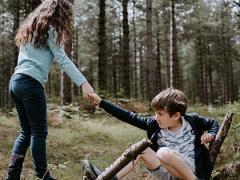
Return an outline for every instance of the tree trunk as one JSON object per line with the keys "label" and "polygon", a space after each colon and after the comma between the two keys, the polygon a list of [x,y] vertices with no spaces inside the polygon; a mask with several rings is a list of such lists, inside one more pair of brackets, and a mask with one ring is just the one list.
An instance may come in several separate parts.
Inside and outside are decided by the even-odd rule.
{"label": "tree trunk", "polygon": [[[16,0],[16,7],[14,9],[15,14],[14,15],[14,23],[13,30],[14,34],[16,34],[19,27],[20,13],[20,0]],[[11,70],[12,74],[14,72],[14,68],[16,67],[18,59],[18,52],[19,52],[18,48],[15,44],[15,42],[13,38],[14,55],[14,59],[11,64]]]}
{"label": "tree trunk", "polygon": [[147,50],[146,54],[147,66],[147,77],[148,99],[151,100],[155,96],[157,92],[156,87],[157,84],[156,79],[156,69],[157,65],[156,61],[153,57],[153,42],[152,38],[153,34],[152,29],[152,0],[146,0],[146,18],[147,36]]}
{"label": "tree trunk", "polygon": [[[72,102],[72,83],[70,79],[65,72],[61,71],[61,105],[65,105],[73,103]],[[69,58],[73,57],[71,56],[72,50],[72,35],[69,40],[66,44],[65,46],[65,50],[67,54],[69,57]],[[74,3],[74,0],[69,1],[72,3]],[[69,34],[72,34],[72,29],[71,27],[71,33]]]}
{"label": "tree trunk", "polygon": [[130,67],[129,44],[129,32],[128,15],[128,0],[122,0],[123,14],[123,23],[122,21],[123,27],[123,47],[122,51],[123,59],[123,91],[124,95],[128,98],[130,98]]}
{"label": "tree trunk", "polygon": [[230,16],[228,11],[227,11],[225,16],[226,30],[224,34],[225,34],[226,45],[227,63],[226,70],[227,68],[227,78],[228,96],[228,102],[234,103],[234,87],[233,70],[233,65],[232,58],[233,60],[232,52],[233,46],[232,48],[231,38],[232,38],[229,32],[231,32],[230,21],[228,18]]}
{"label": "tree trunk", "polygon": [[[78,46],[79,41],[78,30],[77,27],[74,31],[74,44],[73,48],[74,46],[73,55],[74,63],[77,68],[79,68],[79,58],[78,54],[79,44]],[[73,93],[74,97],[78,97],[79,95],[79,87],[76,87],[78,86],[74,84],[73,87]]]}
{"label": "tree trunk", "polygon": [[220,33],[219,29],[221,28],[219,27],[218,26],[216,33],[217,49],[217,72],[218,76],[217,77],[217,81],[219,82],[218,89],[220,90],[216,91],[219,93],[217,94],[219,105],[224,105],[224,89],[223,78],[222,63],[223,65],[222,60],[222,47],[220,39],[221,39]]}
{"label": "tree trunk", "polygon": [[139,54],[140,68],[140,95],[143,101],[145,98],[145,88],[146,90],[145,85],[146,83],[144,77],[146,77],[145,75],[146,73],[144,64],[143,53],[143,46],[141,42],[139,49],[139,52],[140,56]]}
{"label": "tree trunk", "polygon": [[170,0],[171,13],[169,14],[171,15],[170,22],[170,86],[175,88],[179,88],[180,89],[181,87],[179,75],[180,75],[179,70],[178,50],[177,47],[177,33],[176,28],[175,11],[175,2],[174,0]]}
{"label": "tree trunk", "polygon": [[[62,69],[61,72],[61,96],[60,94],[61,98],[61,105],[66,105],[71,104],[72,100],[72,83],[70,79],[65,72],[64,73]],[[70,46],[69,44],[65,46],[67,54],[70,52]]]}
{"label": "tree trunk", "polygon": [[199,26],[197,38],[197,59],[199,67],[199,81],[200,81],[198,86],[199,86],[198,90],[200,103],[204,105],[207,105],[208,103],[208,97],[207,84],[208,80],[207,75],[207,68],[206,57],[204,54],[204,52],[207,50],[205,49],[204,48],[206,44],[206,43],[202,34],[201,25],[200,19],[199,21],[200,25]]}
{"label": "tree trunk", "polygon": [[[0,36],[1,39],[0,44],[1,55],[2,59],[0,61],[0,70],[1,74],[0,79],[0,107],[4,107],[5,106],[4,101],[5,93],[4,95],[4,90],[6,87],[4,83],[4,79],[5,77],[3,71],[4,73],[4,64],[6,63],[5,60],[5,49],[4,51],[5,47],[5,40],[4,36]],[[2,7],[0,10],[0,13],[3,14],[5,13],[5,2],[3,2]],[[4,26],[0,26],[1,28],[1,32],[5,31],[4,30]]]}
{"label": "tree trunk", "polygon": [[24,17],[27,17],[30,12],[31,11],[29,7],[30,1],[31,0],[25,0],[24,3]]}
{"label": "tree trunk", "polygon": [[210,104],[212,105],[214,103],[213,90],[213,85],[212,70],[212,59],[210,58],[212,54],[211,53],[210,45],[208,43],[208,48],[207,50],[209,58],[208,59],[208,74],[209,88],[209,92]]}
{"label": "tree trunk", "polygon": [[165,87],[170,87],[170,36],[169,38],[170,32],[170,13],[168,3],[164,3],[163,7],[163,11],[164,27],[164,42],[165,62],[165,70],[166,72],[165,85],[166,83]]}
{"label": "tree trunk", "polygon": [[138,96],[138,75],[137,68],[138,70],[137,65],[138,67],[137,58],[137,34],[136,29],[135,16],[136,0],[132,0],[133,4],[133,34],[134,38],[133,41],[134,45],[133,50],[134,48],[133,52],[134,50],[134,89],[133,87],[134,93],[134,98],[137,98]]}
{"label": "tree trunk", "polygon": [[113,85],[113,94],[116,99],[117,96],[117,65],[116,58],[117,60],[116,50],[117,52],[116,47],[114,47],[112,61],[112,79],[113,83],[112,81]]}
{"label": "tree trunk", "polygon": [[39,4],[41,4],[42,1],[40,0],[32,0],[31,7],[31,11],[35,9]]}
{"label": "tree trunk", "polygon": [[[160,26],[158,25],[157,28],[157,36],[156,34],[157,42],[157,49],[156,64],[157,64],[156,68],[157,66],[156,70],[157,68],[156,76],[157,80],[156,78],[157,86],[157,92],[160,92],[162,88],[162,83],[161,68],[161,56],[160,41]],[[158,23],[156,24],[160,24],[159,15],[158,16],[158,11],[155,11],[157,22]]]}
{"label": "tree trunk", "polygon": [[231,126],[232,121],[233,113],[227,113],[221,126],[216,136],[214,141],[210,144],[209,148],[210,160],[214,165],[216,160],[218,153],[219,155],[220,149],[226,137]]}
{"label": "tree trunk", "polygon": [[105,11],[106,7],[105,0],[99,0],[99,17],[98,24],[99,28],[98,33],[98,45],[99,49],[98,56],[98,83],[99,91],[102,93],[106,93],[107,87],[107,68],[106,49],[106,13]]}
{"label": "tree trunk", "polygon": [[[201,64],[202,70],[202,79],[203,77],[202,86],[203,88],[202,89],[204,99],[203,97],[203,103],[204,105],[208,105],[208,83],[207,79],[208,81],[207,75],[208,77],[207,72],[208,72],[207,69],[206,55],[202,54],[201,57],[201,62],[202,66]],[[201,52],[206,52],[205,46],[206,48],[207,44],[207,43],[204,37],[201,39],[203,39],[202,50]]]}
{"label": "tree trunk", "polygon": [[[119,45],[118,50],[119,48],[118,56],[117,71],[117,83],[118,81],[117,86],[117,92],[121,92],[123,84],[123,43],[122,32],[122,28],[120,24],[119,25]],[[120,17],[120,14],[119,15]]]}

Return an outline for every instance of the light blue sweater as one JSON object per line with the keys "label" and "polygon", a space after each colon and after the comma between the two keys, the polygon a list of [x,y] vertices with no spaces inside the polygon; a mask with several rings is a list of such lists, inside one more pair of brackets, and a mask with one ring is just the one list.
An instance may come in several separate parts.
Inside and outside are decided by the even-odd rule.
{"label": "light blue sweater", "polygon": [[[51,68],[53,62],[53,58],[58,63],[60,67],[71,79],[77,86],[83,85],[82,84],[87,81],[86,79],[69,58],[65,52],[63,46],[57,46],[56,44],[57,34],[55,30],[51,27],[48,32],[49,36],[47,40],[47,45],[43,47],[39,48],[33,47],[34,46],[30,43],[20,46],[19,54],[18,59],[18,63],[15,69],[14,75],[15,74],[20,73],[28,75],[40,82],[44,88],[47,81],[49,72]],[[34,43],[34,39],[33,37],[33,41]]]}

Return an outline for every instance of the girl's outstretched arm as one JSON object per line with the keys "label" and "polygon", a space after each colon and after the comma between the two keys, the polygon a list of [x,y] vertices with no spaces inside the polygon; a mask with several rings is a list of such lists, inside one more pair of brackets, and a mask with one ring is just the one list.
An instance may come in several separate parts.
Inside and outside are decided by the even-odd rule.
{"label": "girl's outstretched arm", "polygon": [[98,105],[99,107],[103,109],[108,113],[117,118],[127,123],[144,130],[147,130],[150,124],[154,121],[156,121],[151,117],[142,117],[137,114],[130,111],[128,111],[128,110],[113,104],[112,103],[102,99],[96,94],[95,93],[91,93],[89,94],[88,95],[87,100],[91,103],[96,106]]}

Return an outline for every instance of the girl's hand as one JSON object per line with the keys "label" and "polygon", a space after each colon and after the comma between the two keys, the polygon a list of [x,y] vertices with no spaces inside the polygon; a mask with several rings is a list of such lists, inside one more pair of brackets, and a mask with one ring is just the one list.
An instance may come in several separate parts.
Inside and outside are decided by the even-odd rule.
{"label": "girl's hand", "polygon": [[214,140],[214,136],[213,135],[209,133],[206,133],[202,135],[201,138],[201,144],[206,144]]}
{"label": "girl's hand", "polygon": [[90,93],[92,94],[88,94],[87,100],[95,106],[99,105],[102,99],[95,93]]}
{"label": "girl's hand", "polygon": [[84,98],[87,99],[88,94],[94,93],[94,91],[91,85],[87,82],[86,82],[82,84],[82,90]]}

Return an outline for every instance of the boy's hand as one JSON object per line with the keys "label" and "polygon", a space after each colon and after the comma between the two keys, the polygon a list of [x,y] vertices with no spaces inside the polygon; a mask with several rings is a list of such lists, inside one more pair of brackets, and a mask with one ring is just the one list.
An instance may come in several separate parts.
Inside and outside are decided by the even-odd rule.
{"label": "boy's hand", "polygon": [[91,93],[87,95],[87,98],[88,102],[92,103],[95,107],[96,106],[99,105],[102,99],[95,93]]}
{"label": "boy's hand", "polygon": [[201,144],[206,144],[214,140],[214,136],[213,135],[209,133],[206,133],[202,135],[201,138]]}

